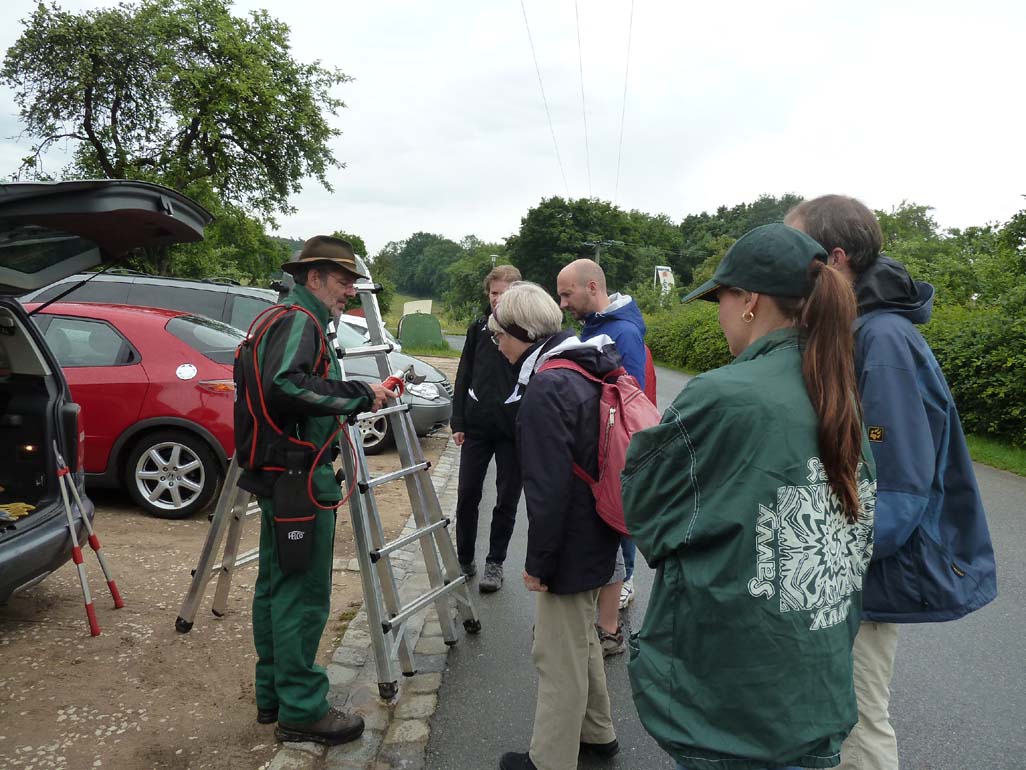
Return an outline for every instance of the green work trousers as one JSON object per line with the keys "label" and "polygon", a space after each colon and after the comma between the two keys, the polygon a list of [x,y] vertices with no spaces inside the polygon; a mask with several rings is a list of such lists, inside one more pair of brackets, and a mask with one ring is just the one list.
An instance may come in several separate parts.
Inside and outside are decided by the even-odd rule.
{"label": "green work trousers", "polygon": [[314,662],[330,609],[331,583],[335,521],[334,511],[318,510],[315,525],[313,555],[310,567],[306,572],[284,575],[279,567],[273,520],[274,508],[271,498],[259,498],[261,513],[258,574],[254,591],[252,624],[257,658],[255,682],[256,704],[261,709],[279,708],[279,721],[291,724],[302,724],[320,720],[329,710],[327,695],[329,684],[325,669]]}

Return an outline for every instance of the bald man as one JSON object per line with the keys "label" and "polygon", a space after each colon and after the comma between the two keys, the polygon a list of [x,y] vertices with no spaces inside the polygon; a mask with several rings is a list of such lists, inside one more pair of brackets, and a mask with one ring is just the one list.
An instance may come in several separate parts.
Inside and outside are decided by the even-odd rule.
{"label": "bald man", "polygon": [[[562,308],[584,323],[580,337],[582,341],[604,334],[612,338],[621,357],[625,370],[637,380],[641,389],[645,388],[646,352],[644,338],[646,327],[639,308],[630,296],[617,293],[607,295],[606,279],[602,268],[591,259],[579,259],[567,265],[557,276],[557,290]],[[605,657],[625,652],[626,646],[617,611],[626,608],[633,599],[633,573],[636,551],[633,541],[626,537],[620,542],[623,558],[622,571],[619,558],[611,582],[601,590],[599,598],[599,634]]]}
{"label": "bald man", "polygon": [[607,295],[605,274],[600,266],[590,259],[579,259],[566,266],[557,276],[557,289],[561,308],[570,312],[578,321],[585,321],[580,337],[582,341],[603,334],[610,336],[614,341],[623,361],[624,368],[637,380],[641,388],[645,389],[645,349],[644,338],[646,327],[639,308],[630,296],[617,293]]}

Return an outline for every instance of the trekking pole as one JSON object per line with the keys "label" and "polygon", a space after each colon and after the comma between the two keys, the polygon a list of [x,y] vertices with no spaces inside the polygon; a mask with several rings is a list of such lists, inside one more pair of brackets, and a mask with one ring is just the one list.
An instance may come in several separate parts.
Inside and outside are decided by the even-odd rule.
{"label": "trekking pole", "polygon": [[71,491],[72,496],[81,514],[82,519],[88,533],[88,541],[98,560],[114,602],[114,608],[119,609],[123,607],[124,603],[115,582],[111,571],[101,550],[102,546],[87,516],[80,496],[72,479],[66,478],[71,472],[54,445],[57,459],[59,475],[65,478]]}
{"label": "trekking pole", "polygon": [[[88,585],[81,549],[78,543],[69,497],[65,484],[71,481],[65,477],[68,473],[67,467],[58,467],[57,472],[61,494],[63,501],[73,547],[72,552],[73,560],[78,570],[91,636],[96,636],[100,634],[100,630]],[[83,521],[86,517],[85,512],[81,510]],[[59,458],[58,463],[64,463]]]}

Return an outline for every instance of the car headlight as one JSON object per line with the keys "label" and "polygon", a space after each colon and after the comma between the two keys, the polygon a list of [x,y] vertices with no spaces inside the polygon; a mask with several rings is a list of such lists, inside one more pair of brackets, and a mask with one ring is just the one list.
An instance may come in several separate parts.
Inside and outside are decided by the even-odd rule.
{"label": "car headlight", "polygon": [[406,383],[406,391],[425,400],[438,400],[441,396],[438,387],[432,383],[425,382],[420,384]]}

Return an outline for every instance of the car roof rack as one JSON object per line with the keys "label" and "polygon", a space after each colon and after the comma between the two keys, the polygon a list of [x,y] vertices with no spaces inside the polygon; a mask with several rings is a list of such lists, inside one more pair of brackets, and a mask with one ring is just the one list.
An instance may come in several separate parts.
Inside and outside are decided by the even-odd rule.
{"label": "car roof rack", "polygon": [[241,282],[237,280],[228,278],[205,278],[201,281],[203,282],[224,285],[229,285],[242,286]]}

